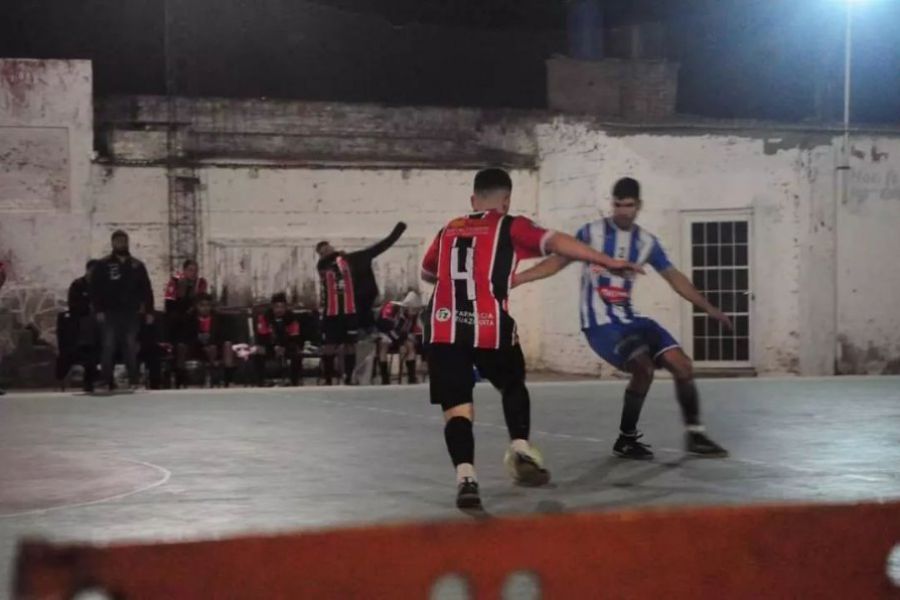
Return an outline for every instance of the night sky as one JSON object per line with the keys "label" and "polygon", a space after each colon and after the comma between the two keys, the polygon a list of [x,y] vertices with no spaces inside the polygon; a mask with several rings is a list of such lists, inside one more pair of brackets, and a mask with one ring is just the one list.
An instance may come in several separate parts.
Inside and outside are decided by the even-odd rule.
{"label": "night sky", "polygon": [[[546,107],[544,59],[567,51],[566,2],[558,0],[168,0],[168,13],[162,0],[6,0],[0,22],[0,57],[85,58],[93,59],[96,94],[166,93],[166,49],[170,58],[171,83],[178,94],[202,96],[273,97],[359,102],[528,108]],[[603,3],[606,26],[613,29],[636,23],[662,22],[665,34],[659,53],[681,63],[678,111],[703,117],[767,119],[797,122],[840,119],[843,69],[844,0],[609,0]],[[857,0],[854,39],[853,121],[900,124],[900,0]],[[607,51],[616,51],[610,34],[606,40]]]}

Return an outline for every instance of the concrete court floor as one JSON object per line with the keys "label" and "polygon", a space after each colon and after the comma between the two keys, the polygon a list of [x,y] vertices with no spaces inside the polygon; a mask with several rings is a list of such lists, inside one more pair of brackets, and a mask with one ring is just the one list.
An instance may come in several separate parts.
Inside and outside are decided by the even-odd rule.
{"label": "concrete court floor", "polygon": [[[426,386],[291,388],[169,391],[98,397],[57,393],[12,393],[0,399],[0,598],[8,595],[16,541],[24,536],[77,541],[174,540],[414,519],[466,519],[454,506],[453,473],[445,450],[439,409],[428,404]],[[657,455],[653,462],[633,462],[611,457],[624,381],[532,383],[533,440],[543,451],[554,482],[540,490],[512,486],[500,461],[507,441],[498,394],[484,383],[476,391],[476,463],[487,513],[494,515],[630,508],[663,505],[737,504],[782,501],[832,502],[900,498],[900,377],[849,377],[845,378],[700,380],[704,414],[711,435],[733,453],[729,460],[686,459],[682,452],[682,428],[670,380],[657,380],[646,403],[641,428]]]}

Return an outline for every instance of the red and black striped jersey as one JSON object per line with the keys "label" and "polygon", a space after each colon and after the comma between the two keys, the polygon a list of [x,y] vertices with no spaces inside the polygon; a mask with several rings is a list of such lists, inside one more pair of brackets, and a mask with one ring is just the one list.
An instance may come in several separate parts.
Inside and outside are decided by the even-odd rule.
{"label": "red and black striped jersey", "polygon": [[482,348],[497,348],[518,344],[515,322],[508,313],[508,299],[512,278],[519,260],[546,255],[545,245],[552,232],[538,226],[526,217],[504,215],[495,211],[470,214],[450,221],[437,235],[425,255],[422,272],[436,278],[436,283],[426,315],[425,342],[436,344],[457,344]]}
{"label": "red and black striped jersey", "polygon": [[324,316],[354,315],[357,311],[356,306],[353,275],[349,263],[342,253],[337,253],[321,259],[318,264],[318,269],[320,277],[321,299],[320,309]]}
{"label": "red and black striped jersey", "polygon": [[257,343],[268,345],[286,345],[288,342],[295,341],[299,338],[301,332],[298,317],[291,311],[287,311],[280,317],[276,316],[271,308],[258,316],[256,322],[256,331]]}

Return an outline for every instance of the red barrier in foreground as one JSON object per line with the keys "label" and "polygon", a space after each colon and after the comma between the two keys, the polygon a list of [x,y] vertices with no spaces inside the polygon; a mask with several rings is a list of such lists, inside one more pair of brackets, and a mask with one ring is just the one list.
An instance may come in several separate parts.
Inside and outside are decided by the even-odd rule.
{"label": "red barrier in foreground", "polygon": [[265,537],[249,537],[216,541],[99,547],[25,542],[18,556],[16,594],[21,599],[69,599],[81,588],[102,588],[113,598],[142,599],[246,598],[250,599],[299,598],[428,598],[435,581],[451,572],[465,577],[472,598],[500,598],[505,581],[514,571],[531,571],[539,581],[541,598],[713,598],[717,600],[744,598],[900,598],[900,590],[887,576],[887,556],[900,540],[900,503],[837,506],[802,505],[654,510],[368,527]]}

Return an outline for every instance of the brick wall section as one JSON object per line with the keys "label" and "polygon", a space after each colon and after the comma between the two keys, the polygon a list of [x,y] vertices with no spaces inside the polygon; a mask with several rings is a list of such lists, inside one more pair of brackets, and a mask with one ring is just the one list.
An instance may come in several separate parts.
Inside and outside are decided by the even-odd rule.
{"label": "brick wall section", "polygon": [[677,92],[678,64],[659,60],[630,60],[612,59],[597,61],[581,61],[563,57],[556,57],[547,61],[548,81],[548,104],[551,109],[572,113],[633,118],[664,118],[674,115]]}

